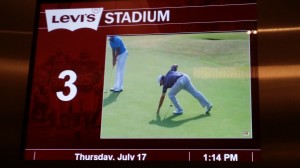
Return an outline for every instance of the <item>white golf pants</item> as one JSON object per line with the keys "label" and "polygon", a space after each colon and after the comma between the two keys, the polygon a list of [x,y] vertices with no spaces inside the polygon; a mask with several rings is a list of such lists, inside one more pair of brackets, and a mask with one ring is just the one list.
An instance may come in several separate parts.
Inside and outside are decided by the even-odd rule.
{"label": "white golf pants", "polygon": [[210,104],[203,94],[195,88],[192,84],[188,75],[184,74],[183,76],[178,79],[170,90],[168,94],[169,97],[171,101],[174,105],[175,107],[178,111],[182,110],[182,108],[178,102],[176,98],[177,93],[181,90],[183,89],[190,93],[190,94],[198,100],[202,107],[204,107]]}
{"label": "white golf pants", "polygon": [[126,62],[128,55],[128,51],[125,51],[125,52],[117,56],[116,67],[116,73],[114,85],[114,90],[119,91],[119,90],[123,90],[124,73],[125,69]]}

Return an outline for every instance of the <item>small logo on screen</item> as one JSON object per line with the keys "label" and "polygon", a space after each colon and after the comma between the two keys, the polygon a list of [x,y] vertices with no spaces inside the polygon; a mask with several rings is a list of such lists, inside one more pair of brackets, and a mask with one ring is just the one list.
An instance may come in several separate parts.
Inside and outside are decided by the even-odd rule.
{"label": "small logo on screen", "polygon": [[85,28],[89,28],[97,31],[103,10],[103,8],[80,8],[78,9],[61,9],[49,10],[45,10],[47,23],[48,32],[58,29],[67,29],[71,31],[74,31],[78,29]]}

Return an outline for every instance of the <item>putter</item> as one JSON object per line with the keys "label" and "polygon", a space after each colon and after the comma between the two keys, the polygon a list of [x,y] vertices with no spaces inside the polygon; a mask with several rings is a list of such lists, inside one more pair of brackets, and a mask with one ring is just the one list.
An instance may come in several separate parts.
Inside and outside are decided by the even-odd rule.
{"label": "putter", "polygon": [[113,72],[114,67],[113,67],[111,72],[110,73],[109,77],[108,78],[108,82],[105,83],[107,83],[105,89],[104,93],[107,94],[110,90],[109,86],[112,82],[114,73]]}

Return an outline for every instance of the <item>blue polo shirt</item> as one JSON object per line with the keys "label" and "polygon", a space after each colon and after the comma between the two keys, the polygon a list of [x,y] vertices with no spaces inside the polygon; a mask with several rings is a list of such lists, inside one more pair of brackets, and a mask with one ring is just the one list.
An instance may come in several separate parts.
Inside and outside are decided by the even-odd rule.
{"label": "blue polo shirt", "polygon": [[167,89],[172,87],[178,79],[179,78],[184,75],[183,74],[182,72],[177,72],[175,68],[173,66],[164,77],[163,84],[162,92],[165,93],[167,92]]}
{"label": "blue polo shirt", "polygon": [[118,55],[119,55],[125,52],[126,50],[126,48],[122,40],[119,36],[111,36],[110,39],[110,45],[112,49],[119,51]]}

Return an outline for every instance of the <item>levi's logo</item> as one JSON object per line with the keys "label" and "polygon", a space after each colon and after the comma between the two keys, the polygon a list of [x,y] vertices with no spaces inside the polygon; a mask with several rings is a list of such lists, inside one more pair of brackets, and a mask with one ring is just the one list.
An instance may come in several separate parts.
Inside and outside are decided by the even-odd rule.
{"label": "levi's logo", "polygon": [[73,31],[82,28],[90,28],[94,30],[97,30],[101,17],[103,10],[103,8],[81,8],[77,9],[61,9],[49,10],[45,10],[47,23],[48,31],[49,32],[56,29],[67,29],[71,31]]}

